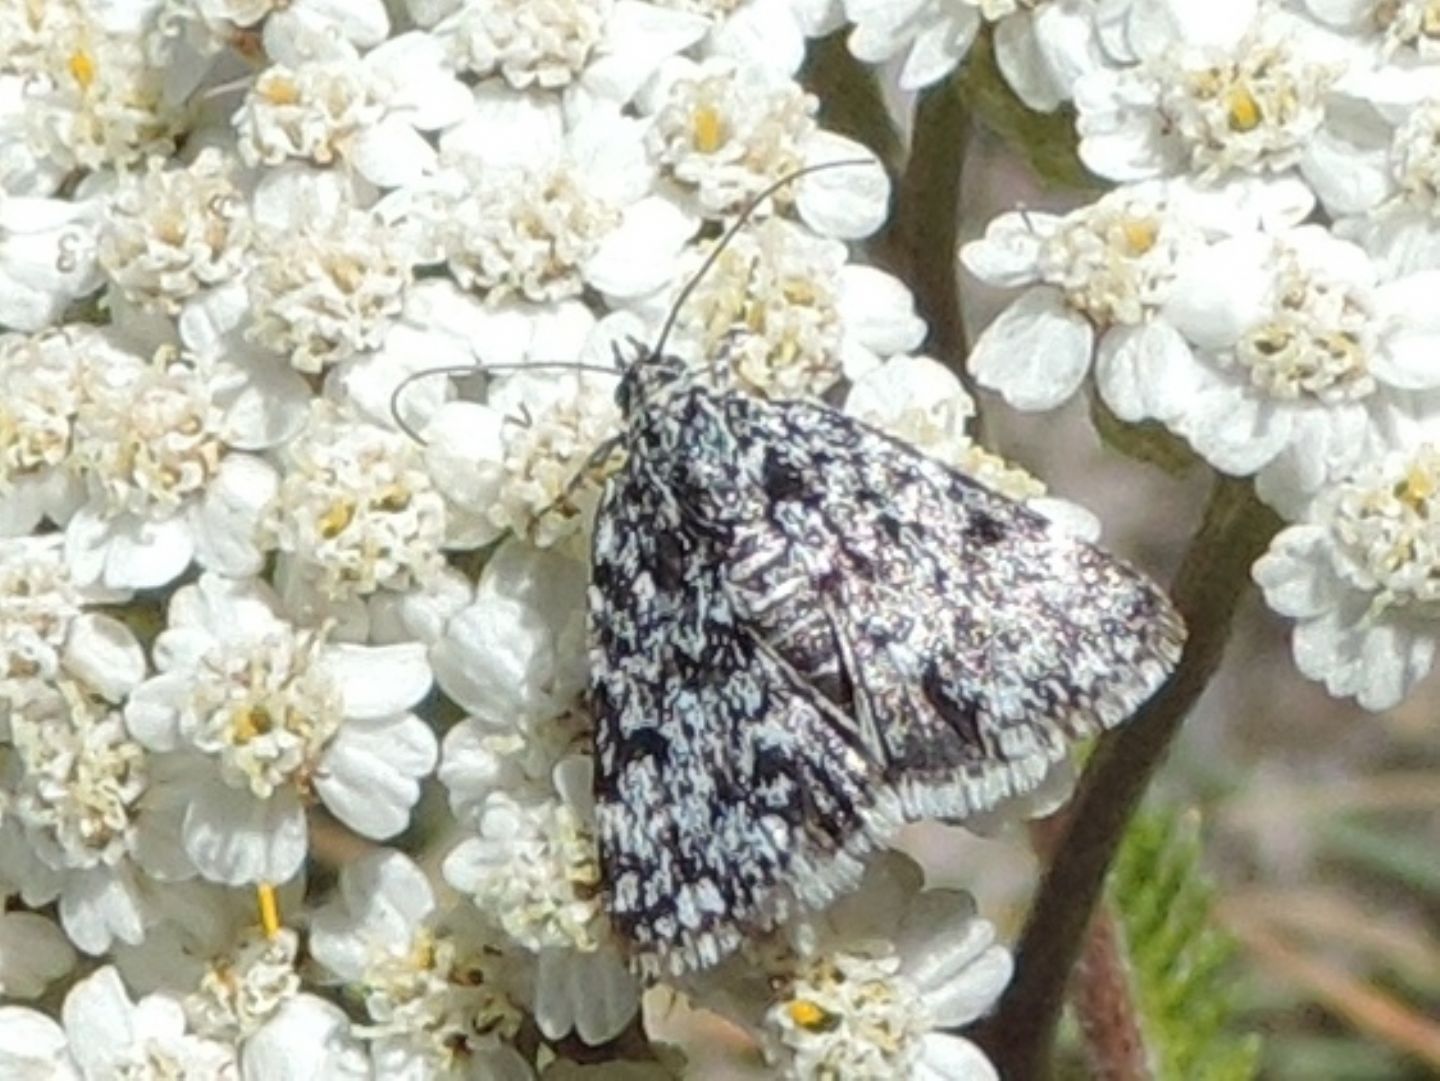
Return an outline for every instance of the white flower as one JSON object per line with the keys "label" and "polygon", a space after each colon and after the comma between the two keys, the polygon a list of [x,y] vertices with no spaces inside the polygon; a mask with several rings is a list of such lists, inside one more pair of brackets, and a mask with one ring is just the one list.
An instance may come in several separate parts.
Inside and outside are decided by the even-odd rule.
{"label": "white flower", "polygon": [[252,455],[232,452],[223,438],[223,414],[217,402],[212,371],[173,358],[173,348],[161,347],[148,362],[101,339],[88,339],[90,346],[81,370],[80,398],[71,430],[70,466],[78,471],[86,487],[86,503],[70,518],[66,530],[66,552],[73,576],[81,583],[102,582],[111,588],[150,588],[173,581],[196,558],[206,567],[234,574],[254,573],[262,557],[257,545],[260,511],[275,487],[274,469]]}
{"label": "white flower", "polygon": [[1354,113],[1348,125],[1329,125],[1307,146],[1304,173],[1330,213],[1339,219],[1336,232],[1360,242],[1396,274],[1440,266],[1440,123],[1440,68],[1430,67],[1408,70],[1388,67],[1369,75],[1346,81],[1343,102]]}
{"label": "white flower", "polygon": [[152,763],[144,748],[128,735],[121,712],[72,679],[61,679],[11,712],[8,723],[11,751],[4,766],[3,789],[8,810],[0,829],[6,879],[31,907],[58,899],[58,916],[72,943],[89,954],[107,951],[115,939],[136,943],[144,936],[146,900],[141,892],[141,869],[171,877],[188,873],[165,848],[174,822],[161,806],[147,810],[148,791],[152,788]]}
{"label": "white flower", "polygon": [[[913,297],[902,282],[877,268],[848,263],[845,246],[782,219],[771,217],[736,235],[680,308],[667,350],[690,359],[697,366],[724,364],[730,377],[745,387],[773,397],[820,396],[843,378],[856,378],[887,356],[916,347],[925,335],[925,323],[915,314]],[[671,290],[646,300],[647,311],[658,324],[674,300]],[[680,281],[688,280],[709,253],[709,246],[693,250]]]}
{"label": "white flower", "polygon": [[296,964],[299,942],[296,932],[283,928],[270,935],[253,926],[237,935],[224,954],[212,958],[197,987],[182,1000],[191,1028],[199,1035],[237,1045],[246,1081],[306,1081],[311,1078],[358,1079],[370,1076],[368,1058],[352,1032],[351,1022],[337,1005],[302,991]]}
{"label": "white flower", "polygon": [[1074,88],[1081,157],[1094,172],[1120,182],[1189,172],[1208,183],[1237,174],[1276,175],[1296,168],[1307,144],[1324,123],[1326,96],[1345,71],[1350,54],[1313,24],[1256,0],[1229,0],[1222,4],[1195,5],[1178,0],[1133,5],[1127,43],[1139,62],[1123,67],[1101,67],[1083,75]]}
{"label": "white flower", "polygon": [[449,518],[446,502],[423,467],[420,448],[408,436],[353,419],[324,402],[316,402],[306,430],[282,449],[283,478],[266,518],[266,535],[301,575],[324,599],[341,600],[363,597],[379,589],[406,590],[440,572]]}
{"label": "white flower", "polygon": [[53,534],[0,540],[0,682],[0,704],[18,704],[36,690],[49,687],[64,674],[81,681],[112,701],[117,701],[144,676],[144,653],[130,629],[113,617],[86,610],[89,605],[126,600],[128,595],[75,584],[64,561],[62,537]]}
{"label": "white flower", "polygon": [[167,629],[155,640],[154,655],[159,674],[135,689],[126,708],[126,720],[135,737],[155,752],[180,756],[187,781],[182,839],[185,851],[205,878],[222,883],[285,882],[297,872],[307,853],[306,804],[317,799],[348,826],[367,837],[386,838],[404,830],[419,794],[419,779],[432,770],[437,749],[431,729],[408,710],[427,692],[432,678],[420,645],[372,647],[329,642],[325,630],[299,630],[277,616],[274,596],[259,582],[206,576],[176,592],[170,602]]}
{"label": "white flower", "polygon": [[474,832],[447,855],[443,870],[447,883],[464,892],[515,944],[538,954],[533,1011],[543,1033],[554,1040],[574,1029],[585,1043],[600,1044],[616,1037],[639,1009],[639,990],[610,935],[598,894],[600,877],[591,792],[593,764],[587,754],[572,753],[582,731],[568,715],[523,736],[500,734],[479,722],[456,727],[447,737],[441,773],[458,820]]}
{"label": "white flower", "polygon": [[403,305],[420,254],[410,233],[387,222],[380,207],[359,208],[357,190],[342,175],[294,168],[271,171],[255,192],[254,238],[249,257],[248,296],[251,319],[246,335],[260,346],[288,356],[296,370],[310,374],[380,344]]}
{"label": "white flower", "polygon": [[[297,933],[282,926],[268,934],[257,925],[255,889],[228,889],[198,880],[167,884],[153,899],[145,942],[134,946],[118,945],[112,954],[123,979],[138,995],[161,991],[181,1002],[193,1034],[236,1045],[245,1081],[310,1081],[369,1077],[369,1059],[351,1031],[351,1022],[337,1006],[303,990],[296,968]],[[275,893],[278,913],[302,910],[305,882],[298,877]]]}
{"label": "white flower", "polygon": [[443,66],[440,44],[427,34],[412,31],[389,40],[362,57],[339,42],[325,57],[292,65],[279,63],[262,71],[234,118],[240,156],[249,164],[276,165],[291,157],[324,166],[343,160],[367,180],[383,189],[412,184],[433,169],[435,150],[420,132],[436,131],[460,120],[469,104],[469,93]]}
{"label": "white flower", "polygon": [[295,931],[283,928],[268,936],[260,927],[253,927],[238,935],[224,954],[213,959],[198,984],[184,999],[186,1014],[194,1031],[214,1039],[235,1042],[248,1038],[263,1028],[289,1002],[298,996],[301,983],[296,967],[300,939]]}
{"label": "white flower", "polygon": [[124,296],[142,307],[175,315],[184,301],[200,291],[236,278],[246,268],[250,230],[249,209],[232,179],[233,165],[217,148],[208,147],[183,169],[165,169],[160,158],[151,158],[145,171],[121,175],[116,190],[105,201],[105,223],[100,233],[98,255],[100,265]]}
{"label": "white flower", "polygon": [[587,284],[610,296],[629,297],[652,291],[672,279],[677,254],[699,225],[693,216],[654,192],[657,171],[646,155],[642,122],[607,112],[594,112],[566,127],[560,102],[495,88],[481,88],[471,118],[445,134],[441,143],[443,171],[437,181],[438,236],[450,268],[462,286],[485,293],[492,303],[513,295],[540,303],[578,296]]}
{"label": "white flower", "polygon": [[[185,881],[165,883],[163,888],[153,891],[147,913],[150,919],[144,941],[135,945],[117,943],[111,954],[126,984],[138,995],[162,991],[183,999],[226,970],[229,956],[251,942],[258,927],[257,898],[255,887],[227,888],[194,877]],[[275,889],[278,913],[297,911],[302,907],[306,883],[302,875]],[[240,1022],[240,1015],[227,1012],[212,998],[204,1011],[213,1011],[217,1018]],[[231,1031],[252,1027],[247,1024],[230,1024]],[[254,1021],[259,1014],[252,1012],[246,1015]],[[270,987],[278,981],[267,980]]]}
{"label": "white flower", "polygon": [[983,330],[967,362],[981,385],[998,390],[1012,406],[1029,410],[1054,408],[1080,388],[1095,355],[1097,382],[1110,408],[1125,421],[1157,416],[1166,388],[1162,375],[1191,352],[1168,308],[1184,266],[1207,253],[1207,246],[1226,236],[1255,237],[1260,229],[1283,230],[1302,220],[1313,208],[1313,196],[1298,179],[1262,183],[1239,179],[1215,190],[1198,189],[1184,181],[1150,182],[1122,187],[1065,216],[1025,212],[1003,214],[990,223],[984,238],[964,245],[959,255],[965,267],[990,285],[1029,287]]}
{"label": "white flower", "polygon": [[[999,391],[1012,406],[1029,410],[1054,408],[1080,388],[1098,342],[1102,379],[1118,384],[1126,371],[1145,368],[1172,351],[1185,351],[1184,341],[1158,314],[1171,292],[1179,258],[1203,245],[1206,235],[1180,190],[1163,185],[1151,184],[1120,188],[1067,215],[1021,212],[1002,214],[990,223],[983,238],[964,245],[959,255],[966,268],[990,285],[1029,287],[981,333],[967,362],[981,385]],[[1121,415],[1129,417],[1136,409],[1122,401]]]}
{"label": "white flower", "polygon": [[451,61],[461,69],[483,76],[499,73],[514,89],[568,89],[572,104],[586,109],[602,102],[611,107],[624,106],[667,57],[697,42],[707,31],[706,21],[694,14],[636,0],[406,0],[416,21],[447,46]]}
{"label": "white flower", "polygon": [[152,1],[95,5],[79,0],[52,0],[40,5],[23,5],[18,18],[10,17],[4,26],[6,50],[0,61],[0,82],[11,81],[36,165],[27,171],[47,190],[30,193],[49,193],[43,176],[58,178],[72,168],[128,167],[152,154],[168,155],[182,127],[183,104],[166,84],[164,39],[153,18],[159,4]]}
{"label": "white flower", "polygon": [[921,868],[899,853],[887,852],[870,863],[859,891],[846,896],[822,914],[789,929],[789,941],[753,948],[757,967],[735,974],[740,962],[731,961],[710,978],[720,1006],[759,1030],[768,1057],[786,1078],[869,1077],[945,1078],[951,1081],[992,1081],[999,1076],[984,1054],[969,1041],[944,1031],[974,1021],[991,1007],[1009,979],[1013,965],[1008,952],[994,943],[994,927],[975,916],[974,902],[965,894],[948,890],[924,890]]}
{"label": "white flower", "polygon": [[95,264],[95,216],[93,207],[87,202],[5,195],[0,191],[0,326],[23,331],[37,331],[53,323],[70,303],[98,288],[101,280]]}
{"label": "white flower", "polygon": [[[50,918],[34,913],[13,910],[6,904],[6,911],[0,914],[0,993],[8,999],[29,999],[39,997],[52,982],[69,972],[75,963],[75,952],[61,930]],[[4,1051],[0,1049],[0,1063],[4,1062]]]}
{"label": "white flower", "polygon": [[1361,707],[1378,712],[1395,707],[1430,669],[1435,655],[1440,601],[1440,450],[1431,441],[1366,462],[1355,474],[1323,490],[1308,507],[1301,522],[1282,531],[1252,570],[1270,608],[1297,621],[1292,640],[1295,663],[1305,676],[1323,682],[1332,695],[1355,698]]}
{"label": "white flower", "polygon": [[0,382],[6,390],[0,398],[0,536],[19,536],[31,532],[45,519],[62,526],[84,499],[81,483],[69,463],[75,419],[81,397],[82,358],[101,340],[98,331],[80,326],[32,335],[0,334]]}
{"label": "white flower", "polygon": [[370,1022],[361,1032],[370,1042],[377,1077],[494,1077],[508,1081],[529,1078],[530,1072],[510,1043],[519,1030],[524,1016],[506,991],[516,962],[496,948],[475,920],[439,911],[430,883],[416,865],[398,851],[381,850],[343,866],[337,898],[313,914],[309,944],[313,958],[361,996]]}
{"label": "white flower", "polygon": [[1375,446],[1374,440],[1395,426],[1395,410],[1412,407],[1414,394],[1440,388],[1440,326],[1423,301],[1440,290],[1440,272],[1432,271],[1385,282],[1365,252],[1315,226],[1302,226],[1273,237],[1257,234],[1224,240],[1185,261],[1165,308],[1166,317],[1195,347],[1193,351],[1171,351],[1143,375],[1149,381],[1142,413],[1164,421],[1220,470],[1237,474],[1262,472],[1261,494],[1283,510],[1296,505],[1326,480],[1353,470]]}
{"label": "white flower", "polygon": [[703,216],[720,217],[736,212],[763,189],[805,166],[828,162],[853,161],[874,163],[832,169],[802,177],[773,194],[773,205],[784,208],[793,205],[804,223],[821,235],[853,240],[872,234],[885,221],[890,183],[871,151],[852,140],[820,129],[815,119],[819,102],[792,80],[761,66],[739,64],[726,58],[712,58],[699,65],[679,58],[665,67],[642,101],[642,110],[654,118],[647,136],[650,152],[664,172],[693,192]]}
{"label": "white flower", "polygon": [[113,1081],[117,1078],[163,1078],[178,1081],[236,1081],[240,1076],[232,1048],[191,1034],[186,1029],[183,1011],[175,999],[157,993],[132,1004],[114,967],[105,967],[75,985],[67,994],[62,1011],[63,1028],[45,1015],[20,1007],[0,1007],[0,1063],[7,1075],[70,1081]]}
{"label": "white flower", "polygon": [[446,735],[439,775],[467,837],[445,858],[444,873],[512,942],[538,955],[533,1012],[546,1035],[555,1039],[574,1028],[587,1043],[600,1043],[617,1035],[637,1010],[638,992],[611,939],[596,890],[599,873],[591,794],[591,769],[582,719],[574,709],[585,687],[584,568],[579,562],[513,542],[501,548],[487,564],[473,603],[456,614],[431,652],[441,687],[471,714]]}
{"label": "white flower", "polygon": [[591,462],[593,454],[618,432],[619,412],[614,402],[614,380],[590,373],[520,373],[498,382],[483,404],[458,400],[440,406],[425,429],[425,459],[438,487],[457,503],[483,520],[488,526],[476,539],[485,544],[509,531],[541,548],[564,544],[566,552],[582,555],[593,514],[600,498],[604,464]]}

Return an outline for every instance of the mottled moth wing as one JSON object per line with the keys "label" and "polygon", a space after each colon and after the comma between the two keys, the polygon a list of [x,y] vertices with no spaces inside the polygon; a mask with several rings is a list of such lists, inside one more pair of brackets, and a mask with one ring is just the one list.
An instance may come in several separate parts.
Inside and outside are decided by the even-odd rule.
{"label": "mottled moth wing", "polygon": [[952,469],[842,414],[815,404],[767,402],[692,384],[641,404],[629,419],[626,462],[597,513],[590,606],[593,709],[597,727],[597,824],[610,913],[641,971],[656,974],[706,966],[784,916],[794,902],[815,906],[858,881],[863,857],[909,818],[972,814],[1034,787],[1072,741],[1120,722],[1158,686],[1178,658],[1184,628],[1162,593],[1139,573]]}
{"label": "mottled moth wing", "polygon": [[631,467],[615,480],[598,515],[591,591],[592,707],[596,724],[596,812],[609,911],[615,928],[631,945],[634,965],[651,976],[702,967],[733,951],[745,934],[764,929],[783,916],[791,894],[782,886],[805,868],[809,849],[842,858],[869,846],[865,815],[878,790],[873,763],[816,695],[737,625],[712,542],[689,534],[668,503],[652,501],[653,492]]}
{"label": "mottled moth wing", "polygon": [[898,797],[903,817],[964,817],[1034,788],[1073,742],[1120,723],[1154,692],[1178,661],[1184,638],[1183,622],[1158,587],[1129,566],[971,478],[842,413],[804,402],[769,404],[730,394],[723,399],[725,423],[738,445],[754,448],[741,471],[760,494],[771,529],[747,533],[726,565],[726,589],[739,621],[803,681],[835,706]]}

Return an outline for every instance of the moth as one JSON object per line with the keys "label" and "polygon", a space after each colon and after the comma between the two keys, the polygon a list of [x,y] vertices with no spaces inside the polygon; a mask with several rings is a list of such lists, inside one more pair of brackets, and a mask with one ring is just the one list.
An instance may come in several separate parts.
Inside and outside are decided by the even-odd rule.
{"label": "moth", "polygon": [[702,372],[656,347],[628,366],[618,386],[624,462],[607,482],[595,519],[588,610],[599,854],[608,911],[638,973],[660,979],[711,965],[800,908],[817,908],[858,883],[866,857],[907,821],[930,817],[962,819],[1034,788],[1074,743],[1126,720],[1175,668],[1185,636],[1182,620],[1158,587],[1138,571],[1023,506],[893,437],[817,402],[762,400],[730,384],[723,358]]}
{"label": "moth", "polygon": [[[724,246],[768,196],[808,172],[858,163],[833,162],[796,171],[762,191],[746,206],[678,296],[654,345],[618,371],[624,462],[608,476],[595,518],[588,606],[591,711],[594,719],[596,823],[605,904],[636,971],[649,978],[669,978],[712,965],[801,908],[817,908],[859,883],[865,859],[906,822],[922,818],[962,819],[1034,788],[1074,743],[1124,722],[1159,686],[1178,662],[1186,631],[1162,589],[1129,565],[914,447],[818,402],[761,400],[732,384],[723,356],[699,370],[663,350],[677,313]],[[396,387],[390,407],[399,427],[398,394],[416,377],[474,368],[419,372]],[[614,444],[599,446],[590,464],[610,461]]]}

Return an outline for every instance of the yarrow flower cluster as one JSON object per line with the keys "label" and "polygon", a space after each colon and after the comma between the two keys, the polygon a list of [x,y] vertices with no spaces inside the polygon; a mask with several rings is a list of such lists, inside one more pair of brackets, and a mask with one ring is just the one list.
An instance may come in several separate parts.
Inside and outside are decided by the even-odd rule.
{"label": "yarrow flower cluster", "polygon": [[[644,1024],[641,986],[606,916],[595,816],[584,610],[587,554],[621,419],[612,372],[655,335],[704,261],[718,257],[676,314],[669,348],[699,369],[724,353],[746,394],[828,399],[1050,514],[1040,483],[981,448],[965,433],[974,403],[939,362],[916,356],[927,328],[902,280],[866,262],[860,244],[885,225],[892,192],[875,153],[828,127],[822,101],[798,79],[809,40],[847,25],[859,57],[909,56],[904,86],[937,80],[959,60],[977,19],[996,23],[1005,69],[1049,108],[1070,62],[1042,45],[1047,5],[917,5],[889,20],[865,5],[801,0],[121,0],[0,3],[0,900],[0,1072],[50,1077],[327,1078],[591,1077],[591,1051]],[[887,856],[849,907],[789,926],[736,972],[685,989],[697,1006],[730,1013],[784,1075],[993,1076],[979,1049],[945,1032],[989,1009],[1009,973],[1008,956],[963,894],[921,890],[915,867]],[[1396,192],[1413,202],[1423,174],[1409,129],[1395,121]],[[776,189],[722,252],[716,239],[759,194],[808,165],[849,162]]]}
{"label": "yarrow flower cluster", "polygon": [[1429,542],[1435,411],[1440,402],[1440,328],[1432,298],[1440,294],[1440,211],[1436,143],[1440,81],[1433,10],[1423,3],[1343,4],[1254,0],[1214,6],[1162,2],[1116,6],[1082,34],[1090,64],[1073,63],[1064,97],[1074,100],[1080,157],[1115,189],[1067,214],[1004,214],[959,254],[968,271],[993,285],[1024,289],[978,339],[969,366],[977,380],[1020,409],[1050,409],[1076,394],[1089,377],[1102,404],[1121,420],[1160,422],[1222,473],[1254,477],[1257,493],[1290,522],[1253,570],[1271,608],[1295,620],[1294,655],[1300,671],[1369,709],[1392,708],[1430,668],[1439,630],[1425,584],[1436,572]]}
{"label": "yarrow flower cluster", "polygon": [[[1440,36],[1433,3],[1326,0],[517,0],[0,0],[0,910],[0,1060],[8,1071],[46,1077],[344,1078],[581,1077],[655,1023],[606,912],[587,683],[586,569],[604,484],[620,464],[617,375],[656,336],[700,377],[723,362],[741,394],[824,400],[1091,539],[1099,523],[972,438],[976,402],[945,363],[922,354],[928,327],[895,267],[928,237],[887,235],[892,189],[876,152],[840,131],[806,64],[808,41],[825,35],[876,71],[897,114],[964,64],[977,42],[1026,109],[1073,116],[1079,159],[1112,189],[1069,212],[1004,212],[958,253],[965,270],[1014,294],[969,355],[972,380],[1021,410],[1049,410],[1085,392],[1111,420],[1167,430],[1220,472],[1245,477],[1287,523],[1252,571],[1271,607],[1292,620],[1298,669],[1370,710],[1395,706],[1433,664],[1440,619]],[[995,1067],[956,1031],[991,1009],[1010,975],[1010,956],[964,893],[926,888],[915,864],[890,851],[874,857],[858,890],[820,911],[786,912],[780,928],[675,991],[740,1025],[779,1076],[990,1079]],[[622,1076],[672,1075],[668,1052]]]}

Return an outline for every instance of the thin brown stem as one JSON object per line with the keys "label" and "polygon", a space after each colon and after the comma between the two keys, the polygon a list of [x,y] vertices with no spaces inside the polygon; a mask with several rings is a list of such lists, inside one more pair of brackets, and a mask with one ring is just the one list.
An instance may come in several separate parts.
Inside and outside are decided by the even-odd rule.
{"label": "thin brown stem", "polygon": [[1122,934],[1108,907],[1103,904],[1095,914],[1070,984],[1070,1003],[1084,1042],[1092,1077],[1099,1081],[1149,1081],[1153,1075],[1149,1066],[1144,1038],[1134,999],[1130,973]]}
{"label": "thin brown stem", "polygon": [[1108,871],[1126,827],[1180,727],[1220,663],[1237,606],[1248,586],[1250,566],[1278,527],[1278,520],[1254,498],[1250,483],[1222,477],[1215,483],[1201,528],[1192,541],[1171,590],[1190,632],[1180,663],[1170,679],[1130,722],[1100,740],[1064,817],[1068,824],[1043,879],[1016,950],[1016,974],[997,1010],[975,1034],[1007,1081],[1027,1081],[1049,1076],[1054,1039],[1068,979],[1080,953]]}

